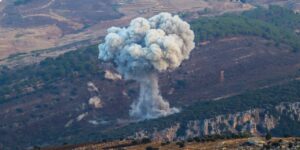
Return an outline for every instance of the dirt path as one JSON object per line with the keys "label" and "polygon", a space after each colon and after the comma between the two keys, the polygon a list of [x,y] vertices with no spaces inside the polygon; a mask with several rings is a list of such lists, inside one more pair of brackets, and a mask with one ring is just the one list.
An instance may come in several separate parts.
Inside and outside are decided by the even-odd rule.
{"label": "dirt path", "polygon": [[53,19],[58,21],[61,22],[65,23],[71,26],[72,28],[77,30],[83,27],[83,25],[79,23],[73,21],[62,16],[57,14],[58,13],[53,12],[50,8],[50,10],[49,14],[45,14],[47,13],[43,14],[44,13],[39,14],[34,14],[22,16],[23,18],[36,17],[45,17]]}

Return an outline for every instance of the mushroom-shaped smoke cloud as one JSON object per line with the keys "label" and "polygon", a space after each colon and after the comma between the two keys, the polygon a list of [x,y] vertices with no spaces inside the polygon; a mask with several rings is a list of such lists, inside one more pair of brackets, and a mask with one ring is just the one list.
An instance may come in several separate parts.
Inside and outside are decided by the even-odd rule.
{"label": "mushroom-shaped smoke cloud", "polygon": [[162,98],[159,91],[157,73],[169,70],[170,71],[179,67],[182,61],[189,58],[190,51],[195,47],[194,38],[194,34],[190,27],[190,25],[182,20],[177,16],[173,16],[168,13],[161,13],[149,19],[141,18],[137,18],[131,21],[130,25],[126,28],[112,27],[108,29],[108,34],[105,38],[105,42],[99,45],[99,59],[106,61],[114,61],[117,66],[117,70],[127,79],[132,79],[138,81],[140,84],[140,94],[138,100],[131,105],[130,115],[135,118],[141,120],[150,119],[169,115],[180,111],[176,108],[170,108],[169,103]]}

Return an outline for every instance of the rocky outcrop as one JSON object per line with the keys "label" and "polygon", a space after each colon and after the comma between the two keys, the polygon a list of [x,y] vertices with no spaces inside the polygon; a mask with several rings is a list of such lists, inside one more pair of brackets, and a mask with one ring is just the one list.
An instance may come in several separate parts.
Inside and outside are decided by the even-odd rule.
{"label": "rocky outcrop", "polygon": [[180,128],[180,124],[178,123],[173,126],[164,130],[159,132],[157,131],[154,132],[152,136],[153,136],[153,140],[158,141],[171,141],[177,138],[177,134],[176,134],[179,128]]}
{"label": "rocky outcrop", "polygon": [[300,102],[295,102],[297,103],[281,103],[280,105],[276,106],[276,110],[282,114],[290,117],[291,120],[292,118],[292,120],[300,122]]}
{"label": "rocky outcrop", "polygon": [[242,133],[246,133],[244,132],[250,133],[254,135],[258,135],[262,133],[257,128],[257,127],[261,128],[266,131],[270,130],[274,128],[278,122],[279,121],[267,111],[263,109],[252,109],[254,110],[249,110],[244,112],[240,112],[232,114],[224,115],[220,115],[213,118],[203,119],[205,120],[198,120],[190,121],[187,125],[186,136],[189,137],[202,136],[219,134],[228,133],[236,133],[234,134]]}
{"label": "rocky outcrop", "polygon": [[[285,116],[289,116],[292,121],[300,122],[300,102],[296,102],[294,103],[282,103],[274,108],[259,109],[259,108],[249,110],[230,114],[219,115],[215,117],[203,119],[195,120],[188,121],[188,123],[184,124],[177,123],[170,127],[160,131],[155,130],[153,133],[146,132],[144,131],[138,133],[144,136],[135,136],[138,137],[150,137],[155,140],[164,141],[171,141],[178,138],[186,138],[199,137],[203,136],[220,134],[232,133],[237,134],[244,133],[248,133],[260,136],[265,134],[278,126],[280,122],[281,117]],[[185,130],[185,135],[182,137],[177,136],[177,132],[182,126]]]}
{"label": "rocky outcrop", "polygon": [[[275,113],[273,112],[271,113],[269,109],[252,109],[247,111],[230,114],[223,115],[219,115],[215,117],[201,120],[197,120],[189,121],[187,125],[186,133],[186,137],[190,137],[210,135],[218,134],[231,133],[239,134],[240,133],[246,133],[244,132],[250,133],[253,135],[262,135],[271,130],[275,128],[279,123],[281,116],[285,115],[290,117],[290,119],[295,121],[300,122],[300,102],[293,103],[282,103],[275,107]],[[275,116],[275,114],[279,114],[279,116]]]}
{"label": "rocky outcrop", "polygon": [[155,141],[171,141],[177,138],[177,132],[180,127],[180,125],[181,124],[177,123],[175,125],[160,131],[158,131],[155,129],[153,133],[150,133],[144,130],[137,132],[136,132],[134,136],[129,137],[130,139],[134,139],[141,140],[144,138],[148,138],[150,137]]}

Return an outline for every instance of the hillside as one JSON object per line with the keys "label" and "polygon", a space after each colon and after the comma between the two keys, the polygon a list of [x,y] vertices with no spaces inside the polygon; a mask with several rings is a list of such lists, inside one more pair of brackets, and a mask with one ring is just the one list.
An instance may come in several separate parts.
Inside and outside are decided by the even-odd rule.
{"label": "hillside", "polygon": [[85,40],[92,37],[93,35],[85,33],[88,28],[98,23],[103,21],[117,19],[123,15],[114,8],[116,2],[107,1],[83,0],[74,2],[69,0],[63,2],[55,0],[15,0],[9,1],[5,0],[0,3],[1,7],[0,12],[2,14],[0,18],[0,30],[1,34],[0,39],[0,59],[7,58],[9,55],[19,53],[24,53],[36,50],[46,49],[60,46]]}
{"label": "hillside", "polygon": [[125,127],[112,131],[100,133],[91,133],[89,138],[95,137],[107,139],[124,138],[133,136],[138,139],[139,135],[155,139],[169,140],[173,140],[182,138],[186,139],[195,137],[211,135],[225,135],[229,133],[239,134],[248,133],[259,136],[264,135],[269,132],[276,136],[300,136],[299,110],[300,112],[299,94],[300,84],[299,80],[294,80],[289,83],[276,86],[269,88],[246,92],[245,93],[220,100],[214,101],[206,101],[194,103],[194,104],[183,109],[182,113],[175,114],[168,117],[145,121],[138,123],[134,123]]}
{"label": "hillside", "polygon": [[[163,11],[181,14],[183,16],[191,15],[191,18],[197,18],[200,16],[212,16],[232,12],[241,12],[253,9],[254,7],[261,6],[278,5],[297,12],[299,11],[299,3],[295,0],[283,1],[285,0],[258,0],[233,0],[191,0],[185,1],[184,6],[180,0],[136,0],[132,1],[126,0],[101,1],[89,0],[78,0],[75,2],[69,0],[62,2],[55,0],[3,0],[0,4],[0,13],[3,14],[0,18],[0,65],[8,65],[12,67],[25,65],[39,62],[47,57],[55,57],[69,51],[84,47],[93,44],[98,43],[100,38],[105,34],[106,29],[110,26],[119,26],[126,25],[132,17],[141,16],[145,17],[153,15]],[[18,59],[10,59],[14,56],[18,56]],[[30,53],[33,51],[39,53]]]}
{"label": "hillside", "polygon": [[[0,4],[0,18],[0,64],[10,64],[14,66],[19,65],[29,64],[33,63],[27,60],[33,57],[33,59],[44,59],[29,52],[34,51],[39,51],[46,57],[52,57],[68,51],[73,50],[79,47],[85,47],[88,45],[98,43],[100,38],[105,35],[106,29],[111,26],[122,26],[127,24],[133,18],[138,16],[143,17],[153,16],[159,12],[171,12],[175,13],[204,11],[205,7],[211,9],[210,13],[214,13],[236,11],[242,11],[251,9],[253,7],[244,4],[227,0],[211,0],[208,2],[204,0],[188,0],[183,4],[181,0],[118,0],[75,0],[77,1],[67,0],[62,1],[56,0],[3,0]],[[5,58],[15,54],[22,54],[24,58],[18,61],[14,60],[13,64]],[[48,52],[41,52],[46,50]]]}
{"label": "hillside", "polygon": [[[270,142],[257,138],[239,139],[239,138],[253,135],[257,137],[264,136],[269,132],[274,136],[278,137],[283,136],[287,137],[291,136],[300,136],[300,129],[299,116],[300,108],[299,90],[300,81],[295,80],[287,84],[284,84],[270,88],[257,90],[217,101],[213,101],[199,102],[194,105],[184,108],[182,112],[168,117],[151,120],[138,123],[133,123],[113,131],[99,132],[95,131],[89,134],[87,141],[95,142],[102,141],[98,143],[73,145],[65,142],[66,146],[59,148],[48,148],[60,150],[73,148],[78,149],[102,148],[107,149],[111,148],[115,149],[119,148],[132,149],[145,149],[148,147],[163,149],[187,149],[191,148],[202,149],[220,149],[224,148],[235,149],[247,149],[251,148],[258,149],[270,147],[271,149],[278,148],[284,149],[289,147],[298,148],[300,147],[299,139],[291,138],[275,138]],[[117,139],[124,139],[119,141]]]}
{"label": "hillside", "polygon": [[[60,145],[64,143],[84,143],[88,141],[98,141],[103,139],[116,138],[123,136],[132,136],[137,132],[148,128],[151,137],[155,127],[162,133],[172,127],[176,127],[177,123],[182,124],[178,130],[179,135],[186,137],[185,133],[190,131],[189,124],[202,131],[190,130],[194,134],[210,134],[227,132],[229,130],[239,133],[241,131],[256,131],[251,134],[264,134],[268,128],[276,135],[281,136],[285,134],[299,135],[299,122],[296,117],[290,118],[285,116],[299,112],[299,81],[300,71],[299,35],[292,30],[285,29],[288,24],[279,25],[266,18],[256,18],[251,15],[241,14],[212,17],[203,17],[190,23],[196,34],[197,48],[193,51],[189,60],[184,62],[180,68],[173,72],[167,72],[160,75],[160,85],[163,97],[170,101],[171,105],[182,109],[181,113],[166,118],[138,123],[134,123],[128,116],[128,111],[132,102],[138,96],[138,84],[132,81],[119,80],[119,76],[115,75],[112,64],[101,63],[97,58],[98,51],[96,45],[76,51],[70,52],[55,58],[48,58],[38,64],[30,65],[24,68],[12,69],[2,66],[0,77],[0,118],[6,121],[0,123],[0,146],[15,149],[34,146]],[[284,18],[290,13],[278,13],[288,9],[277,9],[272,14]],[[244,122],[239,120],[234,128],[230,124],[232,118],[237,120],[244,117],[249,119]],[[207,130],[197,125],[203,125],[204,119],[209,126]],[[257,125],[257,129],[248,127],[253,124]],[[282,128],[286,126],[291,126],[289,131]],[[100,103],[90,103],[90,100],[96,101]],[[258,11],[265,14],[268,10]],[[266,123],[262,122],[266,119],[271,119]],[[111,72],[115,76],[110,75],[106,72]],[[263,117],[262,114],[269,114]],[[272,117],[277,119],[272,121]]]}

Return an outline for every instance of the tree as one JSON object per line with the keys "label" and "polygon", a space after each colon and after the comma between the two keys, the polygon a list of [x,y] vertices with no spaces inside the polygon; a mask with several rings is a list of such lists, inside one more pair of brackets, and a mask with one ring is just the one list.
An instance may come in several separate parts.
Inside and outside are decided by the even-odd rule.
{"label": "tree", "polygon": [[265,137],[265,139],[269,141],[270,140],[272,139],[272,136],[270,132],[268,132]]}

